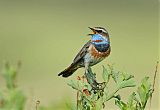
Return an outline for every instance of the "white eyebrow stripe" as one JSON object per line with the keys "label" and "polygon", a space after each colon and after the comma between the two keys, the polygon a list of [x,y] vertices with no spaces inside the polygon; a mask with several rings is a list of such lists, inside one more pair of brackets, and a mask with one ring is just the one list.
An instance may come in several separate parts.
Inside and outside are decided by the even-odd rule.
{"label": "white eyebrow stripe", "polygon": [[106,30],[102,29],[97,28],[99,29],[96,30],[101,30],[103,32],[108,33]]}

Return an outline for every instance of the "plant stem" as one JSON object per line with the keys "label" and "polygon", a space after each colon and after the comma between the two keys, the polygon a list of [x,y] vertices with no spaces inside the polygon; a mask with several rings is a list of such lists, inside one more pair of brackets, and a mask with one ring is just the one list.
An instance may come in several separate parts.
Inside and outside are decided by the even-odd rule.
{"label": "plant stem", "polygon": [[78,106],[79,96],[79,91],[77,91],[77,105],[76,110],[78,110]]}
{"label": "plant stem", "polygon": [[155,72],[153,82],[152,89],[153,89],[152,93],[150,97],[150,101],[149,110],[151,110],[151,105],[152,99],[152,95],[154,91],[155,87],[155,82],[158,70],[159,61],[157,61]]}

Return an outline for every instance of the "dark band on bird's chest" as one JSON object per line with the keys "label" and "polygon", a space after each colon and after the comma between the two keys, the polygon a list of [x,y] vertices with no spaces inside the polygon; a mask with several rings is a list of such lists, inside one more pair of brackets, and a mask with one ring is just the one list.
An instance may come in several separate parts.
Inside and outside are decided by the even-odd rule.
{"label": "dark band on bird's chest", "polygon": [[109,44],[93,44],[95,48],[96,48],[98,52],[106,52],[110,46]]}

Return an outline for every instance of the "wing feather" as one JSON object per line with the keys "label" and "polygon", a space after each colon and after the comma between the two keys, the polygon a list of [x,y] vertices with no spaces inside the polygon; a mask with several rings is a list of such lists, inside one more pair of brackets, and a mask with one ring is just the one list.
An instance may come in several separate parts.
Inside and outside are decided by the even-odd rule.
{"label": "wing feather", "polygon": [[91,40],[89,40],[82,48],[76,56],[73,61],[73,65],[74,64],[81,60],[86,54],[91,43]]}

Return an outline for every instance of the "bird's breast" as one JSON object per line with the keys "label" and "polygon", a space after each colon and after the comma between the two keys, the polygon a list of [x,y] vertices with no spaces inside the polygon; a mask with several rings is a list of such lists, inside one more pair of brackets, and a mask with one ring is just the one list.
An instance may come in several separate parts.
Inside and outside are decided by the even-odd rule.
{"label": "bird's breast", "polygon": [[110,45],[108,43],[104,43],[102,44],[93,44],[95,48],[98,52],[102,52],[102,53],[107,51]]}
{"label": "bird's breast", "polygon": [[107,57],[110,53],[110,46],[107,51],[103,52],[99,52],[95,47],[94,45],[90,45],[89,49],[89,53],[87,54],[88,58],[90,61],[91,65],[93,65],[100,62],[101,61]]}
{"label": "bird's breast", "polygon": [[[103,44],[101,47],[97,47],[93,45],[91,45],[89,49],[92,56],[96,58],[103,58],[107,57],[110,53],[110,46],[104,47],[103,48]],[[103,50],[104,51],[99,51],[99,49]]]}

